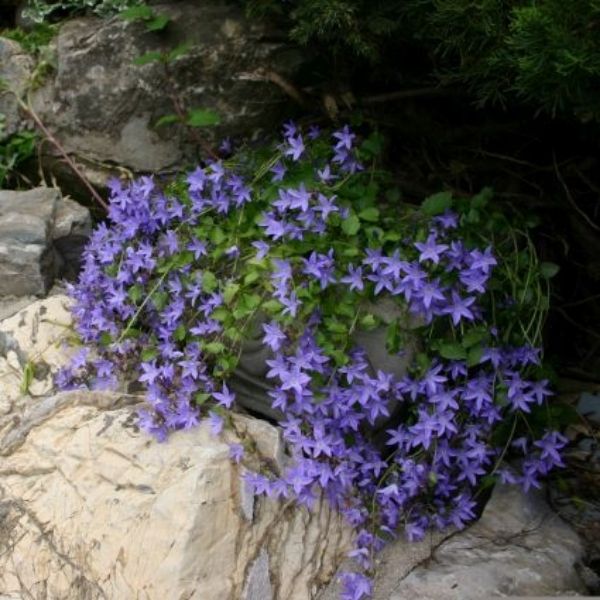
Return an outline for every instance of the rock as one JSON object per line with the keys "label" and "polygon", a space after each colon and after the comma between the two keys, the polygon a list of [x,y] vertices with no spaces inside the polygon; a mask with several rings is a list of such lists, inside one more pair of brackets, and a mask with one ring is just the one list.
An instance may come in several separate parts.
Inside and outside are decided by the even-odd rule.
{"label": "rock", "polygon": [[[242,469],[230,461],[227,442],[212,436],[206,426],[172,435],[167,443],[159,444],[135,428],[133,414],[135,398],[108,393],[78,391],[58,394],[3,418],[20,423],[0,439],[0,591],[17,596],[28,589],[28,597],[44,597],[56,599],[145,598],[149,600],[169,598],[208,600],[266,600],[272,599],[309,600],[334,572],[341,553],[348,547],[348,534],[339,517],[320,502],[312,512],[271,501],[258,500],[249,521],[242,507]],[[224,433],[228,443],[244,438],[254,440],[271,463],[280,466],[281,442],[277,428],[245,416],[235,417],[235,430]],[[257,459],[249,457],[247,468],[258,468]]]}
{"label": "rock", "polygon": [[577,406],[577,412],[596,426],[600,426],[600,394],[598,393],[583,392],[580,397]]}
{"label": "rock", "polygon": [[[550,509],[539,493],[524,494],[518,487],[498,485],[478,522],[466,530],[435,537],[418,544],[411,544],[402,540],[395,541],[382,552],[376,582],[374,600],[476,600],[493,597],[578,595],[587,592],[577,570],[583,555],[582,543],[576,533]],[[318,600],[334,600],[336,588],[332,585]]]}
{"label": "rock", "polygon": [[22,48],[17,42],[0,36],[0,78],[5,84],[4,88],[0,87],[0,143],[23,127],[23,122],[15,96],[22,96],[26,89],[33,65],[33,60]]}
{"label": "rock", "polygon": [[41,187],[26,191],[0,191],[0,296],[16,296],[43,295],[47,292],[55,277],[65,274],[65,266],[70,268],[69,275],[77,266],[77,259],[91,229],[91,218],[88,210],[69,199],[61,198],[60,192],[53,188]]}
{"label": "rock", "polygon": [[65,348],[63,344],[71,331],[72,317],[68,309],[71,303],[70,299],[63,295],[57,295],[41,300],[35,301],[12,316],[0,322],[0,415],[10,413],[15,402],[21,398],[26,391],[34,397],[50,393],[53,389],[53,374],[68,361],[74,350]]}
{"label": "rock", "polygon": [[[265,499],[255,499],[241,478],[244,472],[269,464],[275,470],[282,469],[288,460],[278,428],[260,420],[236,414],[233,427],[220,438],[213,437],[206,426],[172,435],[167,443],[161,445],[136,428],[135,408],[143,397],[117,393],[80,391],[54,394],[51,374],[68,362],[70,352],[61,346],[70,332],[69,299],[62,295],[35,302],[0,324],[0,583],[1,597],[46,597],[58,600],[143,597],[149,600],[169,598],[266,600],[271,599],[309,600],[330,579],[349,544],[350,533],[339,516],[320,501],[312,512]],[[244,443],[254,448],[239,467],[229,459],[229,443]],[[31,381],[29,397],[21,393],[26,364],[44,376]]]}
{"label": "rock", "polygon": [[[163,32],[148,33],[142,23],[127,22],[118,18],[103,20],[91,17],[71,20],[62,26],[57,41],[57,69],[55,77],[36,93],[34,103],[42,119],[56,134],[66,149],[91,171],[115,164],[139,172],[170,170],[189,159],[195,160],[194,142],[188,142],[189,133],[174,125],[155,128],[154,124],[163,116],[174,112],[172,94],[180,94],[188,107],[214,110],[221,116],[221,126],[198,130],[213,141],[244,134],[279,124],[279,109],[286,97],[277,86],[260,79],[256,72],[262,68],[272,69],[284,76],[290,76],[298,62],[296,55],[258,23],[246,19],[242,8],[216,0],[198,2],[188,1],[152,6],[156,13],[167,15],[172,20]],[[163,66],[155,62],[141,66],[133,63],[136,58],[150,51],[169,51],[185,42],[189,43],[191,51],[171,64],[172,82],[166,83]]]}

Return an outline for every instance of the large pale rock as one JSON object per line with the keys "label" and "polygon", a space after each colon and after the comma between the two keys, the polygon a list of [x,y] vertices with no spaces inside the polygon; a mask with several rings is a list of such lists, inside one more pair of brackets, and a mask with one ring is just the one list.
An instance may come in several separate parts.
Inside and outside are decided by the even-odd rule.
{"label": "large pale rock", "polygon": [[[583,546],[577,534],[549,508],[540,493],[524,494],[517,486],[499,486],[495,490],[479,521],[465,531],[435,535],[420,543],[412,544],[400,539],[384,549],[379,558],[374,600],[478,600],[491,597],[551,596],[576,595],[587,592],[577,570],[583,555]],[[318,600],[334,600],[339,597],[339,586],[333,583]]]}
{"label": "large pale rock", "polygon": [[[201,129],[201,135],[213,140],[254,132],[265,126],[271,128],[279,122],[278,109],[286,98],[279,88],[261,78],[258,71],[270,68],[288,77],[298,64],[296,54],[287,47],[255,20],[247,20],[241,7],[218,0],[186,1],[153,5],[156,13],[167,15],[171,20],[166,30],[159,33],[148,33],[142,23],[130,23],[120,19],[102,20],[91,17],[72,20],[61,27],[57,41],[57,73],[35,96],[35,105],[43,120],[56,134],[67,151],[76,155],[91,173],[108,164],[117,164],[135,171],[168,170],[181,163],[185,156],[194,158],[188,130],[171,125],[157,129],[153,125],[163,116],[174,112],[172,95],[177,95],[190,108],[205,108],[218,112],[223,122],[218,127]],[[133,63],[136,58],[150,51],[169,51],[184,42],[189,43],[192,51],[171,63],[172,81],[166,81],[163,66],[155,62],[141,66]]]}
{"label": "large pale rock", "polygon": [[[70,301],[63,295],[35,302],[0,323],[0,598],[49,598],[53,600],[142,598],[147,599],[181,598],[204,600],[309,600],[331,578],[349,544],[350,534],[340,517],[320,502],[313,511],[254,497],[242,479],[245,471],[268,467],[279,472],[288,460],[278,429],[265,422],[237,414],[221,439],[211,435],[206,426],[172,435],[167,443],[161,445],[136,428],[135,409],[143,397],[116,393],[80,391],[54,394],[51,375],[68,361],[70,352],[62,345],[71,333]],[[229,459],[229,444],[235,442],[252,448],[239,466]],[[23,387],[27,364],[34,374],[26,396]]]}
{"label": "large pale rock", "polygon": [[56,276],[65,274],[65,266],[70,268],[77,263],[77,256],[81,251],[82,246],[91,229],[91,218],[88,210],[67,198],[62,198],[58,189],[42,187],[26,191],[0,191],[0,296],[17,296],[42,295],[47,292]]}
{"label": "large pale rock", "polygon": [[[243,468],[230,462],[228,444],[212,436],[206,427],[172,435],[168,442],[160,445],[136,429],[131,403],[139,399],[106,393],[72,392],[46,398],[18,415],[18,424],[0,440],[0,588],[5,594],[57,600],[121,598],[224,600],[307,600],[332,576],[349,536],[338,517],[322,503],[312,512],[269,501],[252,502],[241,477]],[[228,441],[243,440],[255,442],[264,462],[280,468],[283,450],[277,429],[263,422],[239,416],[235,420],[235,430],[224,434]],[[258,468],[257,459],[250,457],[246,468]]]}
{"label": "large pale rock", "polygon": [[33,60],[16,41],[0,37],[0,79],[2,83],[0,87],[0,142],[17,132],[23,125],[23,120],[17,103],[16,96],[22,96],[26,89],[33,65]]}
{"label": "large pale rock", "polygon": [[57,295],[31,303],[0,323],[0,415],[10,413],[18,401],[26,394],[36,397],[47,394],[53,390],[53,374],[67,362],[74,350],[65,348],[64,342],[72,331],[72,319],[69,307],[71,302],[65,295]]}

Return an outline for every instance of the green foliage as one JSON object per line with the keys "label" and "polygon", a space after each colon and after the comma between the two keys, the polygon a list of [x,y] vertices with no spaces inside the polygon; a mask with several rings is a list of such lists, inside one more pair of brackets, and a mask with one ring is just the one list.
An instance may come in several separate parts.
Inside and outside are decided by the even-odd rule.
{"label": "green foliage", "polygon": [[41,23],[50,21],[58,17],[62,17],[67,15],[91,13],[100,16],[109,16],[139,4],[139,0],[33,0],[29,0],[28,5],[24,13],[27,18],[31,19],[36,23]]}
{"label": "green foliage", "polygon": [[18,42],[29,54],[38,55],[50,42],[57,32],[56,25],[45,23],[36,23],[30,30],[26,31],[19,28],[3,30],[1,36]]}
{"label": "green foliage", "polygon": [[496,103],[507,105],[521,102],[553,115],[563,112],[577,114],[583,121],[600,117],[600,2],[596,0],[574,0],[567,4],[559,0],[375,0],[299,0],[292,2],[277,0],[245,0],[250,14],[256,16],[277,15],[287,26],[291,40],[317,50],[320,59],[329,56],[336,74],[343,65],[350,71],[360,66],[357,57],[386,66],[401,75],[410,70],[397,60],[399,43],[411,48],[413,56],[421,46],[423,55],[436,57],[432,70],[423,69],[419,76],[424,84],[435,74],[442,83],[466,85],[479,104]]}
{"label": "green foliage", "polygon": [[[36,145],[36,136],[33,132],[23,131],[15,134],[0,143],[0,189],[4,189],[6,183],[22,162],[34,154]],[[3,115],[0,114],[0,134],[2,130],[2,119]]]}
{"label": "green foliage", "polygon": [[292,3],[283,2],[279,0],[246,0],[250,16],[262,16],[269,14],[284,16],[289,20],[290,34],[291,39],[303,45],[317,44],[331,54],[340,55],[347,53],[371,60],[381,59],[381,53],[386,42],[399,32],[402,3],[397,0],[302,0]]}
{"label": "green foliage", "polygon": [[600,19],[600,3],[595,0],[574,0],[567,5],[559,0],[546,0],[542,3],[531,0],[406,0],[407,21],[417,26],[419,37],[434,45],[441,60],[444,76],[448,80],[467,84],[480,103],[493,102],[508,103],[515,100],[522,100],[538,109],[553,114],[563,111],[574,111],[582,118],[598,118],[600,114],[600,41],[598,26]]}

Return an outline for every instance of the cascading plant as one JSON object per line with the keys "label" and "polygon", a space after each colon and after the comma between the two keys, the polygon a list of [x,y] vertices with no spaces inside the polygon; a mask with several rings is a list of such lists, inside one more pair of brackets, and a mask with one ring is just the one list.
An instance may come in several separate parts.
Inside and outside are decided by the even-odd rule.
{"label": "cascading plant", "polygon": [[[133,379],[145,385],[147,406],[138,414],[142,428],[163,442],[172,430],[189,429],[206,419],[216,435],[226,426],[237,401],[229,383],[250,331],[259,326],[270,353],[267,376],[272,385],[269,394],[291,456],[291,464],[280,474],[267,467],[246,477],[257,493],[310,506],[322,495],[356,530],[353,556],[358,570],[343,575],[343,598],[357,600],[370,595],[375,552],[402,529],[410,540],[421,539],[430,528],[462,527],[475,517],[479,492],[496,479],[535,488],[552,467],[561,466],[560,451],[566,439],[551,427],[550,391],[541,366],[540,335],[548,303],[547,281],[553,265],[539,263],[522,218],[508,216],[493,203],[490,189],[463,200],[445,192],[428,197],[419,208],[400,202],[390,174],[381,167],[382,138],[376,133],[362,140],[347,126],[330,134],[288,123],[279,146],[238,153],[229,161],[211,161],[183,177],[164,183],[147,176],[128,184],[112,182],[108,222],[98,225],[88,245],[79,282],[70,288],[76,327],[84,347],[56,379],[60,387],[106,388]],[[401,356],[408,339],[417,340],[408,371],[402,378],[370,366],[367,353],[355,341],[357,332],[387,327],[387,353]],[[384,301],[398,314],[384,325],[376,307]],[[240,463],[248,449],[241,444],[231,445],[231,458]],[[502,459],[517,454],[517,468],[507,468]]]}

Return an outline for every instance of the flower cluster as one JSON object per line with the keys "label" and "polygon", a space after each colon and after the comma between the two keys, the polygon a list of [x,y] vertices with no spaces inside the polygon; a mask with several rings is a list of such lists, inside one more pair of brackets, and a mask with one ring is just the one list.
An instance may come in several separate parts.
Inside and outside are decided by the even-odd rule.
{"label": "flower cluster", "polygon": [[[256,493],[276,498],[292,498],[309,507],[322,495],[357,529],[352,556],[362,572],[344,574],[344,598],[356,600],[370,595],[373,554],[402,527],[410,540],[420,540],[430,528],[462,527],[475,517],[478,489],[487,477],[538,488],[540,477],[561,464],[560,451],[566,440],[553,430],[532,437],[527,420],[549,397],[548,381],[531,376],[540,365],[540,354],[513,330],[502,331],[501,307],[519,302],[502,288],[502,261],[493,248],[471,231],[461,205],[439,196],[399,219],[395,208],[376,202],[380,189],[363,166],[372,156],[347,126],[332,135],[333,144],[315,127],[304,134],[296,125],[286,124],[283,141],[265,163],[254,167],[259,174],[251,185],[222,162],[212,162],[191,172],[185,180],[161,186],[147,176],[127,186],[112,184],[109,223],[98,227],[88,246],[79,282],[71,290],[78,333],[96,352],[85,350],[57,377],[61,386],[116,386],[118,377],[133,376],[146,387],[148,408],[140,413],[141,426],[162,441],[170,430],[190,428],[206,417],[215,433],[220,432],[236,399],[226,379],[234,371],[247,329],[259,323],[272,356],[267,362],[272,408],[282,415],[281,426],[293,460],[283,473],[267,471],[247,475]],[[388,324],[388,352],[401,354],[403,335],[420,339],[421,350],[402,378],[376,368],[354,338],[359,330],[385,327],[373,306],[385,298],[404,316]],[[522,454],[519,470],[509,470],[501,464],[506,453]],[[231,446],[231,460],[243,461],[244,446]]]}

